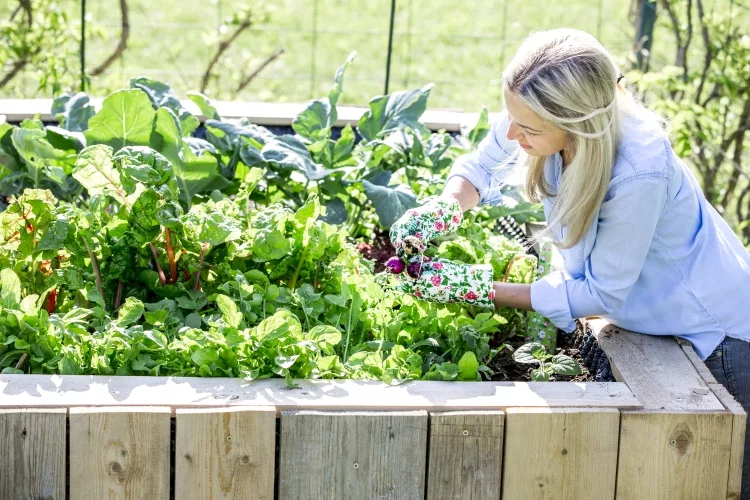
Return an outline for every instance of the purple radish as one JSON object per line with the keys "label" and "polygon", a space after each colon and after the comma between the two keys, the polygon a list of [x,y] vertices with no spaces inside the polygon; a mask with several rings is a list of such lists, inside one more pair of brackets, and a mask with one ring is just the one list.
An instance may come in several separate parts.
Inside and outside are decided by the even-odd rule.
{"label": "purple radish", "polygon": [[422,266],[420,262],[416,261],[410,263],[407,267],[407,273],[410,277],[414,279],[418,279],[421,275],[422,270]]}
{"label": "purple radish", "polygon": [[394,256],[387,261],[385,265],[390,272],[394,274],[399,274],[405,270],[405,264],[398,257]]}

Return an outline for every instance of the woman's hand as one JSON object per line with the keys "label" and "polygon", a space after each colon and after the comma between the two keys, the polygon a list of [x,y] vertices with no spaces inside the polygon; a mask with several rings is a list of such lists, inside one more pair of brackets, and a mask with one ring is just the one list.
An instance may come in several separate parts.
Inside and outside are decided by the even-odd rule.
{"label": "woman's hand", "polygon": [[428,242],[437,237],[455,231],[459,226],[463,218],[463,214],[458,200],[443,198],[433,198],[421,206],[409,210],[397,221],[392,226],[390,232],[391,241],[394,246],[399,257],[415,255],[423,253]]}
{"label": "woman's hand", "polygon": [[465,303],[484,308],[494,308],[495,291],[493,287],[493,271],[491,265],[471,265],[458,263],[443,259],[432,259],[419,255],[411,258],[406,265],[406,272],[401,275],[401,290],[424,300],[441,303]]}

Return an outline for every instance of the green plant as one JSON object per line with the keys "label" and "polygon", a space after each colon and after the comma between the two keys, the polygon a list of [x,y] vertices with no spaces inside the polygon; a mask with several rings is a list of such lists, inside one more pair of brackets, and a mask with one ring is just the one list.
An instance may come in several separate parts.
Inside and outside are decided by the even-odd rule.
{"label": "green plant", "polygon": [[537,381],[548,381],[552,375],[556,374],[561,375],[576,375],[581,373],[581,369],[577,362],[569,356],[561,354],[553,355],[547,352],[546,348],[541,344],[536,342],[532,342],[524,345],[515,350],[513,354],[513,359],[517,362],[527,364],[539,364],[539,367],[532,370],[531,375],[532,380]]}

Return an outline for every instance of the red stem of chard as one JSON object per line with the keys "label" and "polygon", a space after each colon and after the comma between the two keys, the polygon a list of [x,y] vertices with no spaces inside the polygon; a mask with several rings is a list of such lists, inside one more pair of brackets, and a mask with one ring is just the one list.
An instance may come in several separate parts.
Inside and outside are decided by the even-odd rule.
{"label": "red stem of chard", "polygon": [[205,256],[209,246],[209,242],[205,242],[203,246],[200,258],[198,270],[196,271],[195,278],[194,289],[198,291],[200,288],[200,276]]}
{"label": "red stem of chard", "polygon": [[153,244],[154,243],[149,243],[150,248],[154,259],[159,276],[162,286],[166,285],[167,281],[163,270],[159,262],[158,255],[156,249]]}
{"label": "red stem of chard", "polygon": [[169,283],[174,284],[177,280],[177,265],[175,259],[174,251],[171,243],[170,232],[168,228],[165,228],[164,231],[168,256],[170,267],[170,272]]}
{"label": "red stem of chard", "polygon": [[46,309],[49,314],[53,314],[56,304],[56,289],[52,289],[49,294],[48,296],[48,300]]}

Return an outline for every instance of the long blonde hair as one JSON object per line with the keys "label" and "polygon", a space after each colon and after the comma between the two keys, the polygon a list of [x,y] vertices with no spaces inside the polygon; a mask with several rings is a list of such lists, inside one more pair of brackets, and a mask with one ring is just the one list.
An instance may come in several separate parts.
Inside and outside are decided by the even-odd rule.
{"label": "long blonde hair", "polygon": [[594,37],[586,32],[565,28],[532,33],[523,43],[503,73],[503,84],[544,120],[565,132],[568,140],[567,148],[575,156],[564,169],[564,174],[556,191],[546,182],[544,174],[545,157],[530,156],[519,150],[515,158],[519,168],[526,168],[525,191],[530,201],[539,202],[544,197],[558,196],[548,219],[546,235],[551,235],[553,226],[566,227],[562,240],[554,242],[561,248],[570,248],[583,239],[607,192],[620,138],[623,115],[643,109],[629,90],[617,82],[620,71],[614,59]]}

